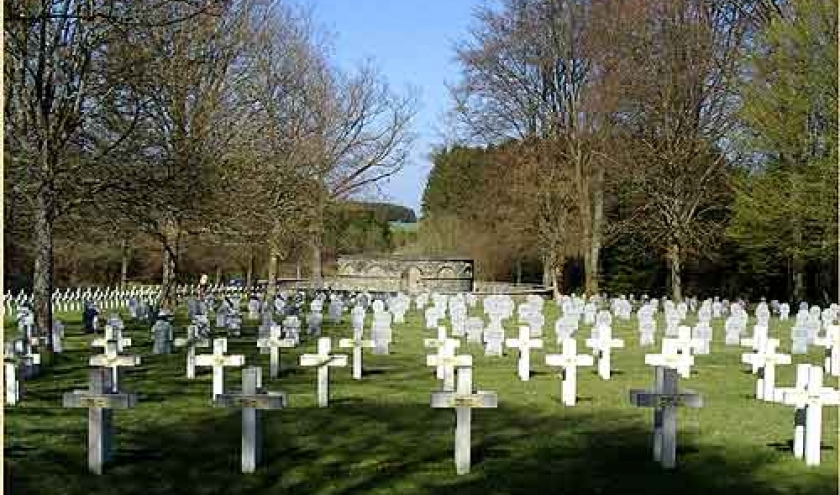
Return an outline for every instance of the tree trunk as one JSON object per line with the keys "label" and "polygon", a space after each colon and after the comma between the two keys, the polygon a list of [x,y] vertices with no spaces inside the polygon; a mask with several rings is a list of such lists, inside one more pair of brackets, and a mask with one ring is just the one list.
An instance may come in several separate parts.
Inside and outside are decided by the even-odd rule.
{"label": "tree trunk", "polygon": [[565,265],[565,261],[566,259],[564,255],[559,255],[555,264],[552,268],[553,284],[553,294],[555,300],[559,300],[563,292],[563,281]]}
{"label": "tree trunk", "polygon": [[593,270],[591,264],[592,248],[592,203],[590,198],[591,194],[589,184],[589,180],[584,169],[582,152],[577,148],[577,155],[574,159],[575,167],[575,179],[577,194],[577,203],[580,219],[581,230],[580,241],[580,252],[583,258],[584,268],[584,293],[587,295],[594,295],[597,291],[597,280],[593,281]]}
{"label": "tree trunk", "polygon": [[121,243],[121,264],[120,281],[119,285],[121,289],[125,289],[127,285],[127,276],[129,259],[128,254],[128,243],[126,239],[123,239]]}
{"label": "tree trunk", "polygon": [[54,279],[53,250],[54,235],[52,215],[49,200],[44,192],[40,192],[38,199],[38,203],[35,214],[34,231],[35,257],[33,275],[33,308],[37,335],[45,339],[46,356],[41,357],[51,363],[52,345],[52,329],[53,317],[52,296]]}
{"label": "tree trunk", "polygon": [[253,274],[255,261],[255,257],[252,248],[249,252],[249,257],[246,275],[246,287],[251,288],[253,284]]}
{"label": "tree trunk", "polygon": [[276,281],[278,266],[278,261],[279,257],[276,248],[270,247],[267,279],[266,299],[271,305],[276,293]]}
{"label": "tree trunk", "polygon": [[552,287],[554,280],[554,257],[551,253],[547,255],[544,255],[542,260],[543,266],[542,284],[546,287]]}
{"label": "tree trunk", "polygon": [[160,306],[169,309],[175,309],[170,307],[173,302],[173,293],[176,277],[176,266],[178,243],[178,228],[176,223],[173,221],[167,224],[164,231],[162,273],[162,283],[159,302]]}
{"label": "tree trunk", "polygon": [[673,244],[668,251],[668,261],[670,266],[671,278],[672,299],[676,302],[682,301],[681,269],[681,257],[680,246]]}
{"label": "tree trunk", "polygon": [[312,266],[311,267],[311,277],[315,288],[319,289],[323,287],[321,250],[320,241],[320,236],[316,235],[313,239],[311,245]]}
{"label": "tree trunk", "polygon": [[603,213],[604,201],[604,169],[598,165],[592,185],[593,187],[591,198],[592,204],[592,228],[590,235],[589,256],[587,262],[586,273],[587,293],[596,294],[599,292],[599,268],[600,252],[602,245]]}

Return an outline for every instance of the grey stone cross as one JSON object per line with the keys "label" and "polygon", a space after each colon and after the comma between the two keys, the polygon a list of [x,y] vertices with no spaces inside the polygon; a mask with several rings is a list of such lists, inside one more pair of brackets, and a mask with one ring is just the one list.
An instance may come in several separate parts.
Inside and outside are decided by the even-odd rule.
{"label": "grey stone cross", "polygon": [[659,461],[663,467],[670,469],[676,466],[677,420],[677,407],[682,406],[694,408],[700,408],[703,404],[702,396],[689,390],[678,392],[678,373],[676,369],[657,365],[655,369],[655,386],[653,391],[643,390],[630,390],[630,402],[637,406],[654,408],[654,437],[653,444],[654,460]]}

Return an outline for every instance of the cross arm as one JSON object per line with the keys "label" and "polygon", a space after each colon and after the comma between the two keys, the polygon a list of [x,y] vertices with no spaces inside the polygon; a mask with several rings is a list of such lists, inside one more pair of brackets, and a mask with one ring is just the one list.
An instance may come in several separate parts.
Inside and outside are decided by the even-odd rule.
{"label": "cross arm", "polygon": [[137,402],[137,395],[125,393],[113,394],[92,394],[86,390],[74,390],[63,395],[63,407],[72,408],[90,408],[123,409],[135,407]]}
{"label": "cross arm", "polygon": [[212,406],[226,408],[233,407],[258,409],[262,410],[281,409],[287,407],[287,397],[285,393],[270,393],[264,394],[223,394],[215,396]]}
{"label": "cross arm", "polygon": [[453,392],[433,392],[431,398],[431,408],[452,408],[457,407],[480,408],[494,408],[498,407],[498,397],[495,392],[479,391],[473,394],[463,395]]}
{"label": "cross arm", "polygon": [[669,406],[684,406],[694,408],[699,408],[703,406],[703,400],[702,396],[690,390],[686,390],[680,393],[670,394],[659,393],[647,390],[630,390],[629,395],[631,403],[640,407],[652,407],[659,408]]}

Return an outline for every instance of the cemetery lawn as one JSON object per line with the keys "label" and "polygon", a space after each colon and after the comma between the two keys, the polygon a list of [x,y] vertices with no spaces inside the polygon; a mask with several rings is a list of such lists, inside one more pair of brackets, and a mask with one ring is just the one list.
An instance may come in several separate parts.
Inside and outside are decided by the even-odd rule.
{"label": "cemetery lawn", "polygon": [[[315,350],[315,339],[307,339],[301,347],[281,353],[282,377],[268,380],[268,357],[256,349],[254,322],[244,322],[243,337],[229,341],[229,353],[245,353],[247,365],[262,365],[267,389],[288,393],[289,409],[263,413],[264,450],[262,464],[254,475],[240,474],[241,411],[210,406],[211,374],[208,368],[198,368],[196,380],[186,380],[184,350],[168,356],[152,356],[149,329],[123,316],[134,345],[126,353],[142,355],[141,367],[124,372],[123,389],[140,394],[137,408],[115,411],[116,447],[115,459],[100,477],[87,473],[87,410],[61,408],[63,392],[86,387],[91,335],[82,335],[79,315],[58,314],[66,324],[65,352],[39,378],[26,383],[22,404],[5,408],[5,490],[12,495],[288,494],[418,494],[435,493],[488,494],[518,493],[525,494],[830,494],[837,493],[838,409],[824,408],[822,466],[810,468],[792,456],[793,408],[753,400],[755,379],[739,361],[743,349],[723,346],[723,320],[714,320],[715,339],[710,356],[698,356],[690,378],[679,385],[704,394],[704,408],[680,410],[677,469],[667,473],[651,460],[652,410],[630,406],[628,390],[652,387],[653,369],[644,365],[643,354],[656,351],[639,347],[635,321],[614,320],[614,336],[625,339],[626,348],[614,351],[612,380],[599,380],[594,367],[579,368],[578,405],[571,409],[559,403],[559,383],[555,371],[544,365],[545,352],[558,353],[553,330],[557,309],[546,303],[545,349],[532,351],[532,380],[523,383],[517,378],[515,351],[502,358],[484,358],[482,348],[472,343],[461,349],[474,355],[474,386],[499,393],[499,409],[473,410],[472,473],[457,477],[453,460],[455,410],[429,408],[431,391],[440,388],[431,368],[426,368],[422,338],[435,336],[423,329],[422,316],[412,308],[403,325],[395,325],[390,356],[375,356],[365,349],[365,377],[361,382],[351,379],[351,367],[330,369],[330,408],[316,407],[315,371],[297,366],[298,355]],[[788,353],[790,322],[772,320],[770,332]],[[777,367],[777,386],[793,385],[795,366]],[[348,337],[353,335],[348,321],[338,327],[325,323],[326,335]],[[240,388],[241,371],[228,368],[225,373],[227,390]],[[810,356],[793,356],[794,362],[822,363],[822,348],[813,348]],[[582,324],[578,336],[578,352],[588,352],[583,341],[590,329]],[[176,336],[184,336],[186,317],[182,313],[176,323]],[[6,320],[6,333],[17,333],[12,321]],[[508,321],[506,336],[515,337],[514,325]],[[826,386],[837,386],[837,379],[827,377]],[[657,337],[661,337],[664,322],[659,321]]]}

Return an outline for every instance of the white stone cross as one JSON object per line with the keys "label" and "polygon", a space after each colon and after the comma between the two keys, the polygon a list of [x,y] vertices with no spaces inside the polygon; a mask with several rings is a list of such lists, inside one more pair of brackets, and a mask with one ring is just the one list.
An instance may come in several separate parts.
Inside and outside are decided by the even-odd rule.
{"label": "white stone cross", "polygon": [[806,413],[805,426],[805,435],[804,444],[806,465],[811,466],[819,465],[822,423],[822,407],[829,405],[840,405],[840,393],[835,389],[823,387],[823,369],[818,366],[810,366],[807,388],[804,393],[800,390],[785,391],[782,395],[782,400],[785,404],[792,405],[798,408],[805,408]]}
{"label": "white stone cross", "polygon": [[114,440],[113,409],[120,408],[131,408],[135,407],[137,400],[136,394],[119,393],[112,393],[108,390],[114,388],[108,382],[108,372],[103,369],[96,369],[89,372],[90,381],[88,390],[74,390],[63,395],[63,407],[74,408],[88,408],[88,465],[91,472],[97,475],[101,475],[104,464],[112,459]]}
{"label": "white stone cross", "polygon": [[242,412],[241,467],[243,473],[254,473],[261,460],[262,446],[261,410],[274,410],[286,407],[287,402],[286,395],[281,392],[262,392],[261,387],[261,367],[247,367],[242,374],[242,393],[222,394],[215,397],[214,402],[214,407],[240,407]]}
{"label": "white stone cross", "polygon": [[752,365],[753,373],[759,372],[759,377],[756,384],[756,398],[759,400],[774,401],[775,377],[775,366],[778,364],[791,364],[791,356],[786,354],[780,354],[775,351],[779,344],[778,339],[766,339],[762,348],[753,353],[742,354],[742,361],[743,363]]}
{"label": "white stone cross", "polygon": [[455,457],[456,473],[460,475],[469,473],[471,462],[471,408],[495,408],[499,405],[497,395],[493,392],[482,391],[472,392],[472,369],[468,367],[458,367],[457,372],[457,387],[455,391],[433,392],[431,398],[431,408],[456,408]]}
{"label": "white stone cross", "polygon": [[768,329],[766,326],[756,325],[754,328],[754,332],[753,336],[749,338],[745,338],[740,341],[741,346],[751,347],[752,349],[757,351],[764,347],[765,342],[768,338]]}
{"label": "white stone cross", "polygon": [[293,348],[297,345],[295,339],[291,338],[282,338],[282,327],[278,326],[272,326],[270,332],[270,336],[266,338],[261,338],[257,340],[257,348],[268,350],[270,355],[269,360],[270,360],[269,373],[270,378],[278,378],[281,366],[280,359],[280,352],[281,348]]}
{"label": "white stone cross", "polygon": [[[775,402],[784,403],[785,394],[789,394],[790,400],[796,397],[807,398],[807,390],[810,374],[811,364],[798,364],[797,369],[795,386],[787,388],[775,388],[773,397]],[[806,402],[793,400],[788,404],[795,406],[794,423],[794,437],[793,448],[794,456],[800,459],[804,458],[804,453]]]}
{"label": "white stone cross", "polygon": [[658,461],[667,469],[673,469],[676,463],[677,425],[677,406],[685,406],[695,408],[702,407],[703,401],[702,396],[689,390],[678,392],[678,374],[675,368],[656,366],[655,371],[655,385],[653,391],[639,390],[630,390],[630,402],[639,407],[654,407],[654,443],[653,448],[654,460]]}
{"label": "white stone cross", "polygon": [[679,326],[678,329],[677,337],[670,338],[676,346],[679,353],[689,355],[693,354],[693,351],[699,350],[703,348],[705,344],[703,339],[692,338],[692,334],[691,327],[687,326]]}
{"label": "white stone cross", "polygon": [[518,365],[518,375],[521,381],[528,381],[530,378],[530,355],[531,349],[543,348],[543,340],[539,338],[531,338],[531,331],[529,326],[520,326],[519,337],[516,339],[511,338],[506,340],[506,346],[510,348],[516,348],[519,354]]}
{"label": "white stone cross", "polygon": [[694,363],[694,358],[692,355],[679,353],[677,347],[671,338],[665,338],[662,342],[662,354],[651,354],[645,355],[645,364],[658,367],[664,367],[677,370],[680,376],[686,378],[690,376],[690,370]]}
{"label": "white stone cross", "polygon": [[825,347],[828,355],[825,360],[825,372],[833,376],[840,376],[840,326],[830,324],[825,325],[826,337],[819,337],[814,340],[815,345]]}
{"label": "white stone cross", "polygon": [[5,401],[5,405],[9,406],[16,405],[20,399],[21,386],[17,374],[17,366],[16,362],[4,361],[4,381]]}
{"label": "white stone cross", "polygon": [[592,355],[576,354],[576,342],[573,338],[565,339],[561,342],[562,350],[562,354],[546,354],[545,359],[546,365],[554,367],[562,367],[561,394],[561,399],[563,404],[569,406],[574,406],[576,402],[576,382],[577,372],[576,368],[579,366],[592,366],[594,362]]}
{"label": "white stone cross", "polygon": [[139,365],[141,361],[140,356],[130,355],[119,355],[116,342],[111,341],[106,343],[104,353],[100,355],[92,356],[89,360],[89,365],[104,368],[110,368],[112,376],[111,383],[112,389],[110,392],[115,393],[119,392],[119,367],[131,367]]}
{"label": "white stone cross", "polygon": [[426,356],[426,362],[427,366],[436,366],[436,377],[443,380],[443,391],[453,391],[455,388],[455,371],[456,367],[467,366],[472,366],[472,355],[455,355],[455,350],[459,342],[453,339],[448,339],[441,347],[437,348],[437,354]]}
{"label": "white stone cross", "polygon": [[106,347],[108,342],[115,342],[117,347],[117,352],[123,352],[124,349],[132,345],[130,338],[123,338],[122,335],[121,330],[110,325],[105,325],[104,337],[100,338],[95,338],[91,343],[91,347]]}
{"label": "white stone cross", "polygon": [[348,338],[340,339],[339,344],[339,348],[353,348],[353,378],[357,380],[362,379],[363,371],[363,348],[375,348],[375,342],[371,340],[367,340],[358,336],[351,339]]}
{"label": "white stone cross", "polygon": [[[434,349],[439,356],[443,357],[444,348],[448,346],[452,348],[452,355],[454,355],[454,349],[460,347],[460,341],[456,339],[448,339],[446,336],[446,329],[442,326],[438,326],[438,334],[436,339],[424,339],[424,347],[428,349]],[[444,370],[442,366],[437,366],[436,373],[436,377],[439,379],[444,379]]]}
{"label": "white stone cross", "polygon": [[208,339],[199,337],[196,334],[196,328],[194,325],[190,325],[187,330],[188,334],[187,338],[180,337],[175,339],[174,344],[177,347],[187,347],[186,376],[189,379],[195,379],[195,366],[196,348],[200,347],[205,348],[210,346],[210,343]]}
{"label": "white stone cross", "polygon": [[331,341],[329,337],[323,337],[318,339],[317,350],[317,354],[304,354],[300,356],[300,365],[306,367],[317,367],[317,384],[318,406],[327,408],[329,400],[329,367],[342,367],[347,366],[347,356],[339,354],[330,354],[331,348]]}
{"label": "white stone cross", "polygon": [[213,387],[212,396],[213,398],[224,393],[224,367],[242,367],[245,363],[245,359],[243,355],[226,355],[227,349],[227,338],[218,338],[213,340],[213,354],[196,355],[195,365],[201,367],[213,367]]}
{"label": "white stone cross", "polygon": [[624,348],[624,341],[621,339],[613,339],[611,333],[611,327],[607,326],[599,327],[598,338],[585,339],[586,346],[592,349],[597,356],[598,360],[598,373],[601,378],[605,380],[609,380],[611,375],[611,348]]}

